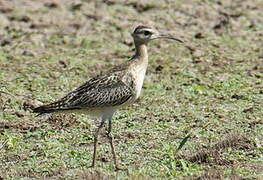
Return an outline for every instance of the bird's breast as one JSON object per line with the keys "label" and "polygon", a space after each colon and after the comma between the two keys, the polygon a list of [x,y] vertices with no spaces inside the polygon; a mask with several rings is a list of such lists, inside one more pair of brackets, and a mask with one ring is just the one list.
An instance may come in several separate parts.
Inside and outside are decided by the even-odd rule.
{"label": "bird's breast", "polygon": [[144,80],[146,71],[146,67],[139,67],[135,68],[133,72],[134,80],[135,96],[135,100],[140,96],[142,87],[143,85]]}

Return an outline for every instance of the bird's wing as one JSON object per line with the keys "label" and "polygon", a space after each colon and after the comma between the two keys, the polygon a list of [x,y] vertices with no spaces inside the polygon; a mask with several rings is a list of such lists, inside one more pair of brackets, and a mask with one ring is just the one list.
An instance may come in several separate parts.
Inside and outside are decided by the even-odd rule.
{"label": "bird's wing", "polygon": [[130,81],[128,85],[126,81],[125,83],[115,74],[109,75],[111,76],[106,75],[98,76],[90,80],[75,90],[71,92],[64,97],[60,100],[53,103],[36,108],[33,112],[42,113],[49,113],[58,111],[63,110],[70,110],[88,108],[104,107],[111,106],[115,106],[120,105],[126,102],[133,96],[134,92],[133,88],[129,84],[132,82]]}

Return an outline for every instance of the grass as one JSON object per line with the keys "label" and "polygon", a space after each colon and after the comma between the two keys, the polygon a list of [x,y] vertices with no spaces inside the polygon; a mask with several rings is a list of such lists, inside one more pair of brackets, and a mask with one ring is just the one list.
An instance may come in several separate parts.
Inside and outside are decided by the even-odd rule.
{"label": "grass", "polygon": [[[0,7],[0,46],[0,173],[0,178],[7,179],[101,179],[105,178],[116,179],[216,179],[232,178],[259,179],[263,177],[262,120],[263,115],[262,106],[263,99],[262,82],[263,73],[262,48],[262,6],[262,2],[258,0],[245,2],[225,0],[221,2],[213,1],[187,1],[165,2],[149,1],[141,2],[129,1],[125,2],[106,1],[75,2],[67,1],[63,3],[55,1],[36,2],[32,1],[4,1]],[[186,42],[183,46],[169,41],[159,40],[149,44],[150,62],[141,97],[135,104],[119,111],[113,122],[113,133],[121,163],[128,171],[115,172],[106,135],[101,133],[97,169],[90,169],[92,154],[93,133],[99,122],[94,118],[82,115],[59,115],[46,119],[36,119],[29,111],[41,102],[46,103],[57,99],[100,72],[126,60],[132,55],[132,39],[129,34],[135,26],[144,23],[150,24],[162,31],[167,31]]]}

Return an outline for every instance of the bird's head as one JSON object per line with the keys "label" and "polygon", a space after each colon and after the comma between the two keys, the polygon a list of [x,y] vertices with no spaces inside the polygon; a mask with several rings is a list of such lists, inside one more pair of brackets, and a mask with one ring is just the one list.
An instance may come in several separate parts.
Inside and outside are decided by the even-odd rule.
{"label": "bird's head", "polygon": [[138,26],[134,31],[132,34],[132,35],[134,39],[135,43],[143,44],[147,44],[150,41],[155,39],[164,38],[171,39],[182,43],[184,42],[180,40],[167,34],[162,34],[157,31],[157,30],[147,26]]}

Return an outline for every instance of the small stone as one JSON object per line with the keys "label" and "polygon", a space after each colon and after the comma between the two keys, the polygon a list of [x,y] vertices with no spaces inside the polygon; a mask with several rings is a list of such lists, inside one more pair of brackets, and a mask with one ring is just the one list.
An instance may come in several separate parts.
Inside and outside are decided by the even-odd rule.
{"label": "small stone", "polygon": [[162,71],[164,67],[162,65],[158,65],[155,69],[155,72],[162,72]]}
{"label": "small stone", "polygon": [[25,50],[24,50],[22,54],[22,55],[35,57],[36,55],[33,51]]}
{"label": "small stone", "polygon": [[5,46],[11,44],[11,38],[2,38],[4,39],[0,39],[0,46]]}
{"label": "small stone", "polygon": [[194,37],[197,39],[201,39],[205,37],[204,36],[201,32],[197,32],[199,33],[196,33]]}
{"label": "small stone", "polygon": [[101,160],[103,162],[109,162],[109,159],[106,157],[102,157]]}

